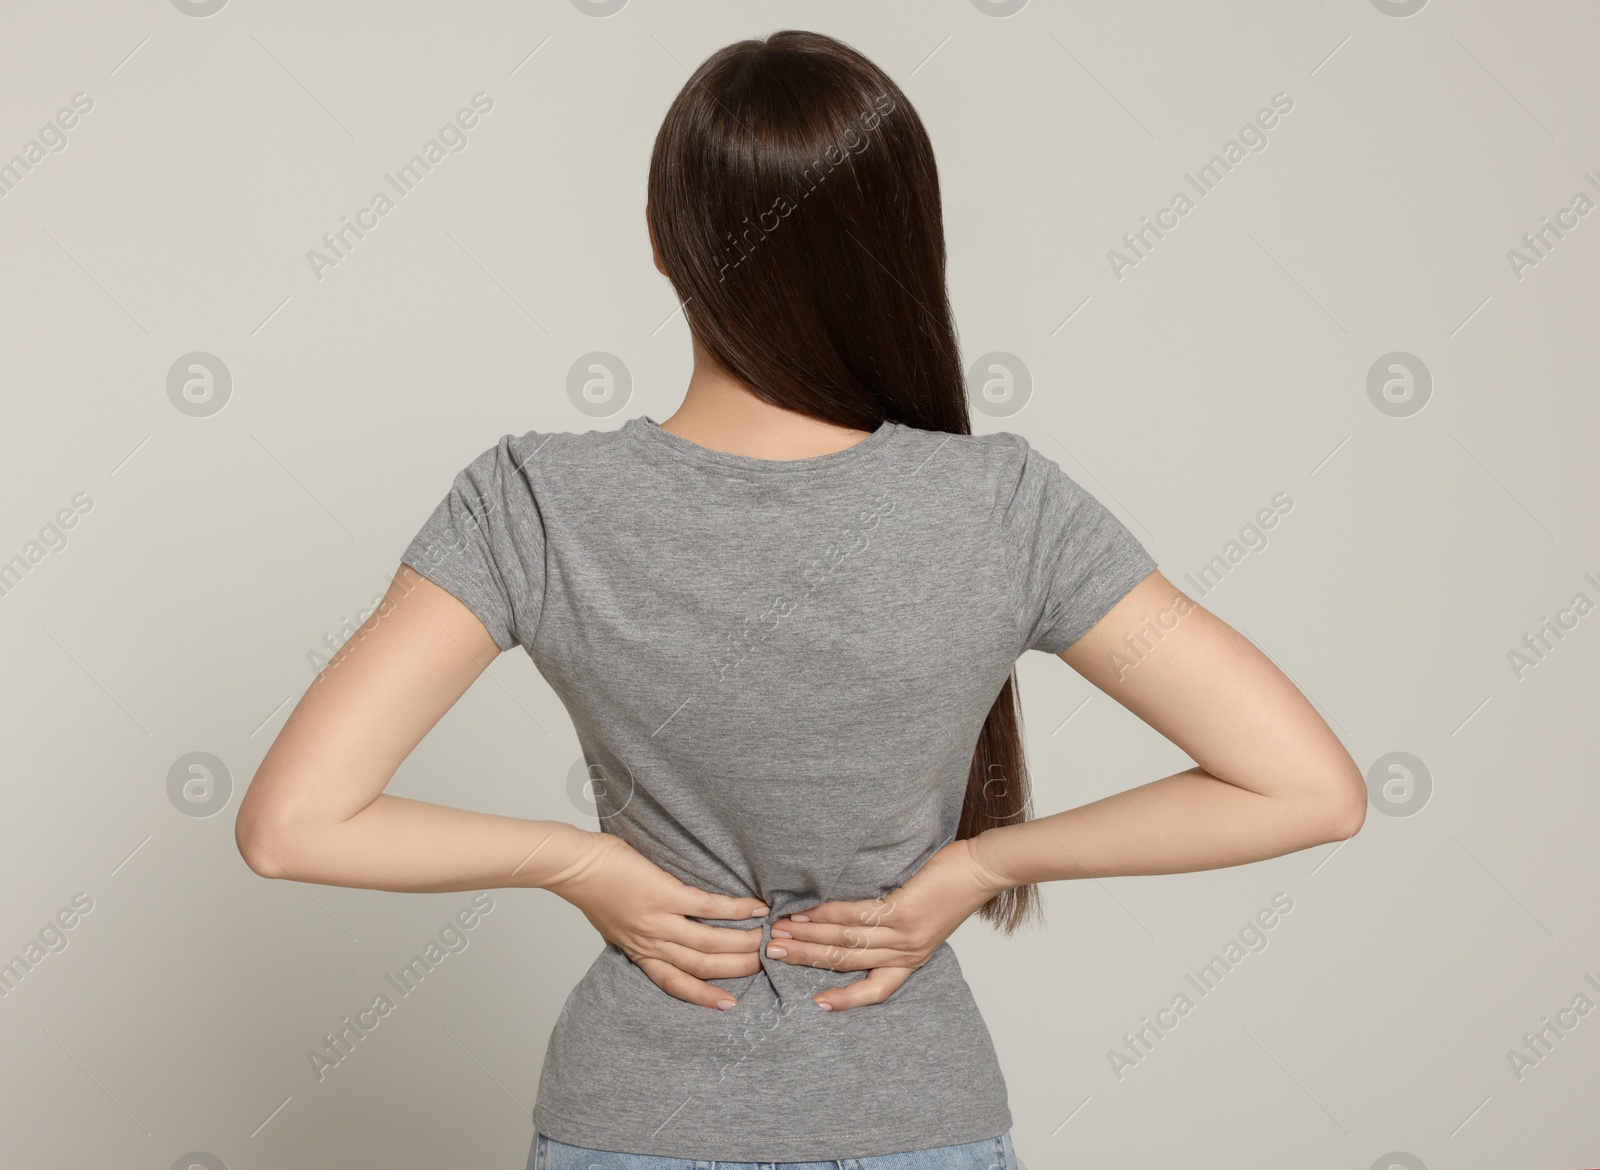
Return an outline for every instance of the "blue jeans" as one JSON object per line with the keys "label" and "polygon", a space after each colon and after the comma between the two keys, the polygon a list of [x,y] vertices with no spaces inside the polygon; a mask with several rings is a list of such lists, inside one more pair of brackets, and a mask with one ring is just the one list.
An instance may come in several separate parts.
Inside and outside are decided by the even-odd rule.
{"label": "blue jeans", "polygon": [[1017,1170],[1018,1165],[1009,1132],[991,1139],[884,1155],[823,1161],[768,1163],[699,1160],[594,1150],[565,1144],[536,1132],[527,1170]]}

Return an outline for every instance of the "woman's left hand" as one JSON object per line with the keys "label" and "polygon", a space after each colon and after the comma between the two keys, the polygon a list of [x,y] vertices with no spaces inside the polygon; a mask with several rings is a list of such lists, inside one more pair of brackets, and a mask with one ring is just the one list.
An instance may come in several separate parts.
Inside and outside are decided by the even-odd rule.
{"label": "woman's left hand", "polygon": [[953,841],[933,854],[904,885],[879,898],[855,902],[826,902],[806,911],[775,920],[767,955],[794,964],[837,970],[869,970],[867,977],[814,996],[814,1001],[828,1010],[842,1010],[884,1002],[973,913],[1007,887],[999,877],[979,863],[966,838]]}

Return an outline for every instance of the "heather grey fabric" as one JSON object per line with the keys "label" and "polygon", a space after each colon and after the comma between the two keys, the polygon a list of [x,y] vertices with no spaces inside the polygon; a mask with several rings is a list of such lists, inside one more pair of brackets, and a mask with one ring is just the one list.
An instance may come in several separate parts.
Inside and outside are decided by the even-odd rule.
{"label": "heather grey fabric", "polygon": [[1018,1170],[1019,1165],[1010,1134],[963,1144],[868,1157],[799,1162],[728,1162],[709,1158],[693,1159],[611,1152],[571,1146],[536,1131],[525,1170]]}
{"label": "heather grey fabric", "polygon": [[[469,463],[402,558],[476,612],[502,650],[521,644],[567,708],[598,786],[600,824],[682,881],[722,894],[763,898],[776,918],[828,899],[870,899],[896,888],[955,833],[976,738],[993,701],[1023,651],[1057,652],[1072,643],[1156,566],[1136,537],[1056,464],[1013,433],[966,437],[887,423],[848,450],[799,461],[767,461],[700,448],[638,415],[614,431],[509,434]],[[948,942],[884,1004],[829,1014],[809,996],[862,977],[763,958],[758,975],[714,981],[740,999],[726,1014],[671,998],[610,944],[570,994],[549,1039],[533,1120],[539,1132],[576,1147],[683,1158],[792,1162],[887,1154],[1000,1137],[1012,1127],[1005,1086],[989,1034]]]}

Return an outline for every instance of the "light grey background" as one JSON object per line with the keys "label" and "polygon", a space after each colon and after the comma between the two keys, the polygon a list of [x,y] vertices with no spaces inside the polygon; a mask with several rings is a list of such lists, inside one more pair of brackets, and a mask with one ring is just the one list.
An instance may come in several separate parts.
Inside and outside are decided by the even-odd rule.
{"label": "light grey background", "polygon": [[[307,1058],[472,898],[303,887],[250,874],[231,837],[239,793],[314,672],[309,655],[370,604],[455,471],[506,431],[587,429],[674,410],[689,372],[688,338],[669,285],[651,269],[642,212],[649,144],[686,72],[723,43],[793,25],[840,35],[890,71],[926,120],[941,162],[953,297],[965,355],[1014,354],[1033,380],[1024,409],[974,426],[1021,431],[1118,512],[1182,588],[1253,638],[1316,702],[1364,770],[1400,750],[1423,761],[1433,792],[1402,818],[1375,810],[1352,842],[1218,872],[1049,886],[1049,928],[1006,941],[973,921],[954,938],[1009,1078],[1017,1149],[1029,1167],[1569,1168],[1600,1163],[1600,1016],[1590,1014],[1520,1077],[1507,1054],[1581,994],[1600,1005],[1595,772],[1600,613],[1590,613],[1520,679],[1507,654],[1580,592],[1599,603],[1595,283],[1600,217],[1586,216],[1519,278],[1507,253],[1600,177],[1594,6],[1432,2],[1403,18],[1370,1],[1136,5],[1032,3],[1004,18],[976,3],[631,3],[602,20],[573,2],[321,5],[233,0],[203,19],[153,0],[135,4],[5,5],[0,43],[0,161],[14,155],[79,91],[94,107],[0,202],[4,403],[0,560],[18,555],[78,492],[93,508],[0,601],[6,733],[0,958],[18,954],[80,893],[93,907],[0,1000],[0,1162],[13,1167],[169,1167],[198,1150],[231,1167],[522,1167],[548,1029],[600,942],[578,911],[541,891],[500,891],[469,939],[320,1081]],[[498,660],[403,766],[390,791],[487,811],[595,825],[568,793],[577,742],[555,697],[520,650]],[[1040,814],[1185,768],[1184,756],[1053,658],[1030,653],[1020,669]],[[306,255],[480,90],[495,102],[468,139],[319,281]],[[1295,104],[1254,152],[1120,279],[1106,257],[1279,92]],[[626,363],[633,397],[609,418],[586,415],[567,396],[568,367],[594,350]],[[1400,418],[1368,398],[1368,369],[1394,350],[1415,355],[1434,382],[1424,409]],[[199,350],[231,372],[231,398],[204,418],[179,411],[166,388],[175,361]],[[1206,997],[1185,982],[1279,892],[1294,908]],[[192,751],[215,754],[234,789],[209,818],[168,797],[168,772]],[[1213,589],[1187,580],[1281,491],[1295,506]],[[1119,1080],[1107,1053],[1183,990],[1195,1007]]]}

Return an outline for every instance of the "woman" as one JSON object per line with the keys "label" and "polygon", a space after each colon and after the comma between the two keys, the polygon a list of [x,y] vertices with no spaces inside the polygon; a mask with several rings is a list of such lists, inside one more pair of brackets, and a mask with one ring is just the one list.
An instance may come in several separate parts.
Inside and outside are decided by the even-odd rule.
{"label": "woman", "polygon": [[[1049,459],[1013,433],[972,436],[944,278],[945,256],[934,153],[905,95],[872,62],[824,35],[788,31],[718,51],[692,76],[665,116],[651,159],[646,217],[657,265],[683,301],[695,362],[682,407],[661,424],[639,415],[615,430],[507,435],[468,465],[410,545],[386,601],[308,690],[264,760],[238,814],[237,841],[252,870],[267,876],[401,892],[540,886],[577,905],[607,945],[569,997],[550,1039],[534,1114],[533,1170],[676,1170],[747,1163],[858,1165],[865,1170],[1012,1170],[1011,1117],[993,1046],[947,939],[974,912],[1009,932],[1037,911],[1036,882],[1228,867],[1348,837],[1364,820],[1365,785],[1347,752],[1294,686],[1246,640],[1177,590],[1123,525]],[[522,645],[570,712],[595,784],[601,831],[455,810],[383,793],[397,766],[498,653]],[[1030,821],[1013,665],[1026,649],[1053,653],[1183,749],[1199,766],[1073,810]]]}

